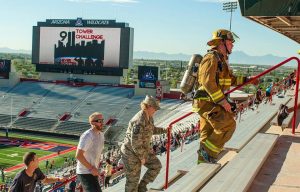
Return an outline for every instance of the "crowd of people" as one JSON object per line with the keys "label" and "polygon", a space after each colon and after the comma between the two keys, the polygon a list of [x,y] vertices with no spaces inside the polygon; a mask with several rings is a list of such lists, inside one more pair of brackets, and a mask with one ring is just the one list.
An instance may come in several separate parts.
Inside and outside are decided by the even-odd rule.
{"label": "crowd of people", "polygon": [[265,89],[263,91],[262,87],[258,87],[254,95],[249,96],[247,101],[239,103],[238,101],[235,101],[237,106],[236,114],[235,119],[237,120],[242,114],[248,110],[252,110],[252,111],[256,110],[258,114],[259,110],[258,109],[260,104],[268,104],[273,105],[273,98],[275,95],[279,98],[282,98],[286,96],[287,90],[293,90],[296,83],[295,76],[295,71],[294,71],[286,77],[279,81],[279,80],[275,82],[270,82]]}

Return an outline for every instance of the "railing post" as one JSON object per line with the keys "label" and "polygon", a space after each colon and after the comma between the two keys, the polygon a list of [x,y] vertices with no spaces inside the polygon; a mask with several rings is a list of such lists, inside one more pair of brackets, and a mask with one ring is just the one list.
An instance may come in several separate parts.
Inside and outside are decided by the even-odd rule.
{"label": "railing post", "polygon": [[171,137],[171,133],[172,125],[169,125],[168,129],[167,130],[167,144],[166,148],[167,152],[166,167],[165,185],[164,188],[166,189],[168,188],[168,184],[169,168],[169,163],[170,153]]}
{"label": "railing post", "polygon": [[170,123],[167,130],[167,145],[166,150],[167,150],[166,167],[166,171],[165,182],[164,189],[167,189],[168,188],[168,184],[169,168],[170,151],[171,141],[171,133],[173,124],[174,124],[187,117],[191,115],[192,114],[194,113],[192,112],[190,112],[186,114]]}
{"label": "railing post", "polygon": [[297,73],[295,74],[296,76],[296,81],[295,96],[294,107],[294,111],[292,123],[292,134],[295,134],[296,121],[297,115],[298,103],[298,99],[299,83],[300,68],[300,64],[299,60],[297,60],[298,62]]}

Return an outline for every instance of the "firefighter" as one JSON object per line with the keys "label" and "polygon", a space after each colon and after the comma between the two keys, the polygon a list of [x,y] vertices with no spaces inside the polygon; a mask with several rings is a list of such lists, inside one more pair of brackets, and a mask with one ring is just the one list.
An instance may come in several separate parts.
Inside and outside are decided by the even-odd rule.
{"label": "firefighter", "polygon": [[197,91],[193,100],[193,111],[198,113],[200,116],[200,147],[198,151],[198,164],[204,162],[208,162],[212,163],[216,162],[218,155],[222,150],[225,143],[231,139],[236,127],[236,123],[234,119],[234,114],[231,110],[231,105],[224,94],[225,91],[229,89],[231,85],[235,84],[235,78],[232,74],[229,68],[228,57],[231,53],[233,48],[233,44],[238,37],[232,32],[224,29],[219,29],[213,33],[212,39],[207,44],[211,47],[207,54],[202,59],[198,72],[198,80],[199,86]]}

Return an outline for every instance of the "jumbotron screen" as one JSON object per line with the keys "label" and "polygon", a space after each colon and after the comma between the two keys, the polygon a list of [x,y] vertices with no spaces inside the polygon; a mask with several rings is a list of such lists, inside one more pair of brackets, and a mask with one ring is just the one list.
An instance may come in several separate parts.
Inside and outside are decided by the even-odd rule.
{"label": "jumbotron screen", "polygon": [[133,29],[127,26],[129,24],[123,23],[117,23],[113,20],[83,20],[79,18],[76,20],[48,20],[44,23],[38,23],[38,26],[33,26],[33,47],[32,49],[33,61],[37,66],[37,71],[54,72],[63,72],[82,73],[90,72],[103,75],[119,75],[120,69],[126,69],[132,64],[133,38]]}
{"label": "jumbotron screen", "polygon": [[142,81],[157,81],[158,79],[158,67],[152,66],[138,66],[138,79]]}
{"label": "jumbotron screen", "polygon": [[138,71],[139,87],[142,88],[150,88],[155,89],[156,87],[156,82],[158,79],[158,67],[152,66],[138,66]]}

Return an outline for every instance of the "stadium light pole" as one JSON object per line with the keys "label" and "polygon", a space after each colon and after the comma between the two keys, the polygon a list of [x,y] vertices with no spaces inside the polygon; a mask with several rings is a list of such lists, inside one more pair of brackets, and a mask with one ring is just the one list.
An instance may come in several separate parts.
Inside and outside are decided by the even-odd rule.
{"label": "stadium light pole", "polygon": [[230,16],[230,31],[231,31],[232,15],[232,11],[233,13],[237,8],[237,2],[235,1],[230,1],[232,2],[227,2],[223,3],[223,10],[227,12],[230,12],[231,13]]}
{"label": "stadium light pole", "polygon": [[166,81],[168,76],[167,67],[167,61],[165,61],[165,71]]}
{"label": "stadium light pole", "polygon": [[[12,129],[12,113],[13,99],[11,95],[10,97],[10,110],[11,122],[10,126]],[[10,127],[6,126],[6,137],[8,137],[8,128]],[[3,100],[6,96],[4,95],[2,96]]]}
{"label": "stadium light pole", "polygon": [[12,118],[13,120],[12,116],[12,112],[13,102],[13,98],[11,94],[11,101],[10,105],[11,103],[10,109],[11,107],[10,113],[11,111],[11,125],[10,123],[11,127],[12,129],[12,120],[13,122]]}

